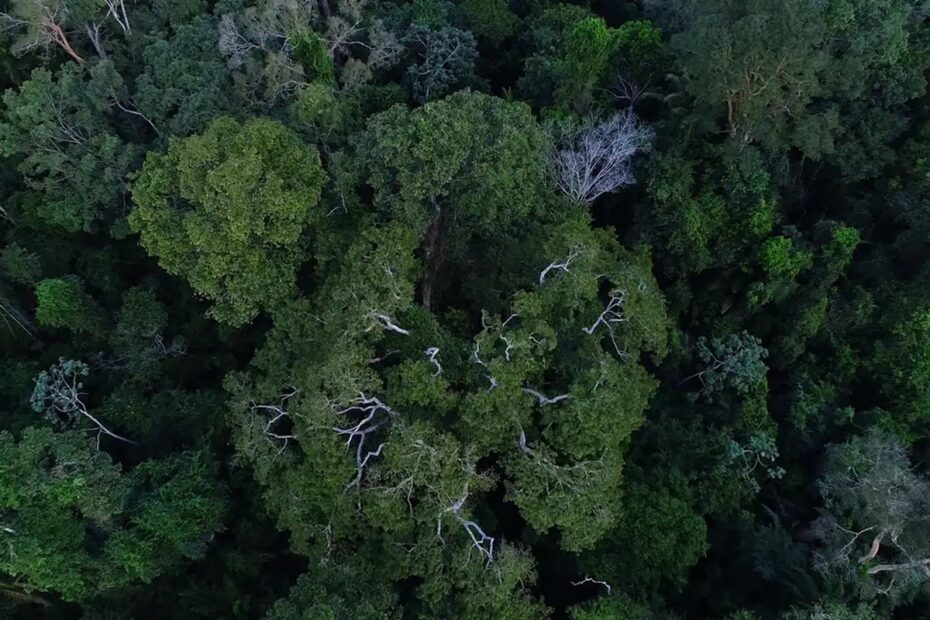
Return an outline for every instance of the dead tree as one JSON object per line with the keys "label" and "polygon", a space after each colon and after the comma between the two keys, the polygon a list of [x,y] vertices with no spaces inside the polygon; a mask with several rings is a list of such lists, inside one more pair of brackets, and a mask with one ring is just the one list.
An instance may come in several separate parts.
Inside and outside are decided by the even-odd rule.
{"label": "dead tree", "polygon": [[632,167],[632,158],[636,153],[648,150],[653,136],[652,130],[645,126],[630,109],[616,114],[605,120],[587,119],[575,133],[563,141],[552,160],[557,186],[573,200],[580,203],[590,204],[603,194],[615,192],[635,182]]}

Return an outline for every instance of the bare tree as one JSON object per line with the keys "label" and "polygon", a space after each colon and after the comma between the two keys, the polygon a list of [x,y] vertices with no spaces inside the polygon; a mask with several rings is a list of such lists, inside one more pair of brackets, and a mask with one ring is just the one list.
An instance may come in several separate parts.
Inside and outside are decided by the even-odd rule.
{"label": "bare tree", "polygon": [[83,419],[91,422],[93,426],[90,430],[97,430],[97,449],[99,450],[101,436],[105,435],[129,444],[137,445],[137,443],[111,431],[98,419],[89,412],[82,398],[82,378],[89,375],[88,365],[78,361],[61,359],[47,371],[42,371],[37,378],[31,400],[32,410],[44,414],[51,419],[57,421],[63,416],[71,423],[77,423]]}
{"label": "bare tree", "polygon": [[589,204],[605,193],[615,192],[625,186],[633,184],[632,158],[636,153],[648,150],[653,136],[652,130],[645,126],[630,109],[603,120],[588,118],[578,129],[562,140],[557,140],[557,150],[552,161],[557,184],[564,193],[576,202]]}

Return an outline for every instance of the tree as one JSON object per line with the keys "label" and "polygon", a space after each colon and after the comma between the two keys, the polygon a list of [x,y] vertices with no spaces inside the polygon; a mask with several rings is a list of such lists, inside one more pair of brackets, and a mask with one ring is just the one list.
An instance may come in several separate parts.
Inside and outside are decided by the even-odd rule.
{"label": "tree", "polygon": [[617,31],[608,27],[603,19],[580,7],[561,4],[545,10],[531,23],[530,36],[536,52],[527,59],[525,73],[519,82],[520,89],[542,106],[555,106],[566,110],[587,111],[593,107],[597,87],[606,80],[605,86],[611,87],[617,75],[609,75],[610,62],[618,44]]}
{"label": "tree", "polygon": [[168,272],[185,276],[198,293],[215,302],[209,313],[218,320],[237,327],[253,319],[261,309],[273,309],[294,292],[296,270],[302,262],[306,231],[320,218],[319,199],[325,176],[316,149],[301,143],[297,136],[275,121],[256,119],[241,123],[226,117],[214,121],[203,134],[170,141],[167,153],[151,153],[133,186],[133,197],[137,205],[128,219],[133,230],[140,233],[142,244]]}
{"label": "tree", "polygon": [[36,318],[40,325],[56,328],[65,328],[77,334],[99,335],[105,326],[105,316],[102,309],[86,291],[78,278],[73,275],[63,278],[45,279],[36,284]]}
{"label": "tree", "polygon": [[71,65],[62,67],[56,75],[43,68],[34,70],[30,79],[16,91],[10,90],[3,95],[7,109],[0,125],[0,153],[8,157],[24,154],[17,166],[31,192],[20,192],[15,203],[16,212],[25,215],[34,227],[53,226],[71,232],[92,230],[95,222],[112,214],[125,191],[124,177],[138,156],[136,148],[123,142],[110,125],[107,114],[114,105],[112,93],[121,87],[114,72],[108,70],[104,63],[87,70]]}
{"label": "tree", "polygon": [[764,381],[768,369],[763,361],[767,356],[767,351],[761,345],[761,340],[743,331],[742,335],[731,334],[726,338],[714,338],[710,342],[702,336],[697,343],[697,354],[703,365],[703,369],[685,380],[696,378],[702,383],[702,393],[712,398],[715,393],[725,390],[733,390],[740,394],[748,394]]}
{"label": "tree", "polygon": [[5,30],[16,30],[21,34],[12,47],[13,53],[18,55],[27,53],[37,48],[47,49],[52,45],[56,45],[78,64],[84,64],[85,60],[73,48],[65,31],[74,9],[68,0],[17,0],[12,3],[10,12],[0,13],[0,22]]}
{"label": "tree", "polygon": [[420,103],[441,97],[471,78],[477,53],[475,40],[470,32],[451,27],[447,27],[434,31],[424,26],[413,24],[403,40],[407,46],[416,50],[419,62],[408,67],[407,76],[414,99]]}
{"label": "tree", "polygon": [[822,546],[814,555],[814,565],[820,572],[857,585],[864,596],[887,596],[893,600],[906,599],[928,583],[930,560],[925,520],[930,483],[925,476],[913,470],[906,451],[897,438],[874,429],[868,434],[831,447],[828,451],[825,472],[818,484],[824,503],[823,515],[812,527]]}
{"label": "tree", "polygon": [[212,119],[220,115],[235,113],[239,107],[239,100],[228,71],[216,47],[216,24],[205,17],[200,17],[191,23],[180,26],[171,39],[157,39],[143,50],[144,67],[136,81],[133,99],[139,111],[155,130],[166,135],[187,135],[203,131]]}
{"label": "tree", "polygon": [[476,93],[463,92],[414,110],[399,105],[370,118],[366,130],[354,143],[354,168],[358,179],[374,191],[374,207],[387,217],[399,219],[413,228],[423,238],[427,276],[421,288],[424,307],[430,307],[441,269],[448,258],[460,256],[471,239],[478,237],[493,239],[510,230],[525,218],[546,209],[545,160],[546,139],[527,106]]}
{"label": "tree", "polygon": [[557,141],[557,152],[552,159],[559,188],[574,201],[589,204],[605,193],[615,192],[633,183],[632,158],[635,154],[649,149],[652,132],[642,125],[632,110],[614,115],[603,121],[592,118],[584,122],[566,138]]}
{"label": "tree", "polygon": [[79,431],[54,433],[47,429],[28,428],[18,441],[6,432],[0,434],[0,538],[8,549],[0,561],[3,572],[21,580],[27,591],[54,591],[68,601],[87,601],[105,592],[143,581],[147,583],[187,558],[200,557],[205,543],[219,527],[224,508],[223,492],[203,455],[187,453],[165,461],[148,461],[127,475]]}
{"label": "tree", "polygon": [[92,425],[90,430],[97,430],[96,444],[99,451],[101,436],[106,436],[130,444],[137,443],[111,431],[97,418],[89,412],[84,400],[85,395],[82,391],[84,378],[89,375],[89,368],[86,364],[72,360],[60,359],[58,363],[38,375],[30,402],[34,411],[41,414],[54,423],[64,423],[72,428],[89,421]]}
{"label": "tree", "polygon": [[461,4],[461,9],[468,27],[477,37],[486,39],[492,42],[498,43],[515,32],[521,21],[511,11],[508,0],[464,0]]}
{"label": "tree", "polygon": [[642,473],[633,471],[631,483],[625,490],[625,512],[618,525],[598,548],[582,557],[582,567],[585,572],[616,587],[624,586],[640,592],[654,591],[664,580],[679,589],[686,583],[688,572],[708,550],[707,527],[703,517],[695,512],[692,506],[693,500],[685,478],[674,470],[657,484],[643,482]]}

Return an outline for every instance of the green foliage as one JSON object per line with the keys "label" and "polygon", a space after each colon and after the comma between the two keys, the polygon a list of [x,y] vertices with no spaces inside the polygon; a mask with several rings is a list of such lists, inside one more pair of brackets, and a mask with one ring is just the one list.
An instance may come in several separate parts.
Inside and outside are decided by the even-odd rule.
{"label": "green foliage", "polygon": [[467,83],[473,74],[475,60],[477,56],[476,43],[471,33],[452,27],[445,27],[435,30],[415,23],[410,29],[403,40],[408,46],[416,51],[419,62],[409,67],[406,76],[413,98],[420,103],[436,99],[454,90],[456,86]]}
{"label": "green foliage", "polygon": [[112,105],[112,92],[122,86],[105,69],[105,63],[88,70],[69,65],[62,67],[56,75],[45,69],[36,69],[18,91],[8,90],[3,98],[6,109],[0,128],[0,154],[9,157],[24,153],[16,167],[23,176],[29,192],[20,193],[16,209],[37,227],[52,226],[71,232],[92,230],[96,220],[105,218],[125,192],[124,178],[136,156],[136,148],[124,143],[110,127],[106,113]]}
{"label": "green foliage", "polygon": [[68,276],[63,278],[45,279],[37,283],[35,291],[37,304],[36,319],[43,326],[68,329],[76,334],[86,333],[92,335],[99,334],[103,327],[102,309],[86,291],[77,276]]}
{"label": "green foliage", "polygon": [[130,215],[130,225],[141,234],[142,243],[167,271],[186,277],[198,293],[215,302],[210,312],[218,320],[237,327],[253,319],[262,308],[273,308],[293,293],[306,230],[320,218],[319,198],[324,176],[316,150],[301,143],[293,133],[273,121],[254,119],[241,124],[228,117],[213,122],[204,134],[172,141],[165,154],[151,153],[133,186],[133,197],[138,206]]}
{"label": "green foliage", "polygon": [[47,429],[29,428],[18,441],[5,432],[0,437],[0,504],[4,541],[12,553],[5,554],[0,562],[3,572],[22,579],[27,589],[56,592],[69,601],[87,600],[110,589],[124,587],[136,581],[148,582],[185,558],[198,558],[203,544],[218,528],[223,509],[222,491],[199,455],[183,455],[164,462],[147,462],[126,476],[106,454],[96,450],[81,431],[54,434]]}
{"label": "green foliage", "polygon": [[373,116],[355,146],[358,157],[359,176],[374,190],[374,206],[422,231],[435,213],[434,201],[454,214],[454,228],[447,235],[457,244],[474,234],[492,235],[509,229],[540,208],[544,201],[545,137],[527,106],[476,93],[463,92],[414,110],[399,106]]}
{"label": "green foliage", "polygon": [[14,242],[4,247],[0,254],[0,268],[5,276],[16,282],[23,284],[33,284],[39,279],[42,269],[38,256]]}
{"label": "green foliage", "polygon": [[486,39],[494,43],[498,43],[514,33],[519,24],[519,20],[511,10],[509,0],[463,0],[460,5],[466,22],[471,30],[477,37]]}
{"label": "green foliage", "polygon": [[[526,72],[520,83],[521,90],[542,105],[553,105],[562,109],[585,110],[592,106],[596,88],[608,73],[610,61],[621,45],[629,43],[629,33],[621,34],[607,26],[604,20],[579,7],[561,4],[547,10],[534,20],[531,29],[531,37],[536,53],[527,59]],[[616,76],[612,75],[605,79],[613,80]]]}
{"label": "green foliage", "polygon": [[[920,616],[930,600],[928,440],[930,397],[930,107],[926,106],[930,20],[927,0],[653,0],[587,3],[544,0],[10,0],[0,12],[0,305],[0,481],[0,616],[14,620],[226,619],[302,620],[311,618],[869,620]],[[634,140],[598,140],[606,119],[637,120]]]}
{"label": "green foliage", "polygon": [[333,62],[324,40],[314,33],[307,33],[297,40],[293,52],[295,59],[302,64],[310,79],[320,84],[331,85],[335,82]]}
{"label": "green foliage", "polygon": [[171,39],[156,39],[142,51],[144,69],[136,81],[132,100],[158,132],[165,136],[183,136],[203,131],[216,116],[238,112],[240,104],[232,87],[232,81],[216,48],[217,30],[213,21],[201,15],[191,23],[180,26]]}
{"label": "green foliage", "polygon": [[710,398],[720,392],[731,390],[738,394],[746,395],[758,388],[764,381],[768,369],[763,361],[767,356],[767,352],[761,345],[761,341],[746,332],[740,334],[732,334],[724,338],[715,338],[709,341],[702,336],[697,343],[697,355],[703,366],[698,376],[703,386],[702,392]]}
{"label": "green foliage", "polygon": [[653,616],[649,609],[623,595],[617,595],[607,598],[601,597],[590,603],[573,607],[571,613],[572,620],[651,620]]}
{"label": "green foliage", "polygon": [[693,500],[685,478],[678,472],[673,471],[658,484],[648,484],[638,481],[628,483],[624,496],[625,511],[618,527],[607,539],[607,544],[582,559],[587,571],[612,584],[624,584],[636,591],[652,591],[662,580],[667,580],[676,588],[680,588],[686,583],[688,571],[708,551],[707,528],[703,517],[695,513],[692,507]]}

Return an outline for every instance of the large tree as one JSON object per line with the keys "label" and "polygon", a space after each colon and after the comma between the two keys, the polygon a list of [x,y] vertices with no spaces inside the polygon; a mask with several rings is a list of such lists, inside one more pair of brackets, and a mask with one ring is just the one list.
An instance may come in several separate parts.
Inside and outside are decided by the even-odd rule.
{"label": "large tree", "polygon": [[166,153],[150,153],[132,188],[136,207],[128,218],[133,230],[140,233],[143,246],[170,272],[186,277],[197,292],[215,303],[209,312],[218,320],[237,326],[252,320],[261,309],[273,309],[295,292],[295,272],[304,259],[303,251],[309,229],[321,216],[319,198],[325,176],[317,151],[279,123],[258,118],[241,123],[226,117],[215,120],[203,134],[172,140]]}

